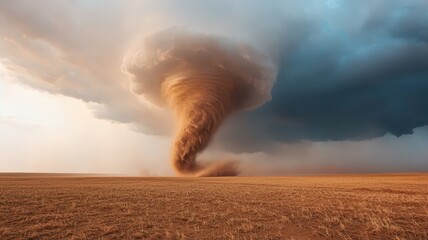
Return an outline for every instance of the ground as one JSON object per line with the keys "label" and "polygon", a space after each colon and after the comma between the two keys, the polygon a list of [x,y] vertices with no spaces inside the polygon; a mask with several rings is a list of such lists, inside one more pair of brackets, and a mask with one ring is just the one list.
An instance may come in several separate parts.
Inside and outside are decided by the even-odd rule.
{"label": "ground", "polygon": [[332,175],[316,176],[194,178],[116,177],[104,177],[65,175],[0,174],[0,239],[183,239],[428,239],[428,174]]}

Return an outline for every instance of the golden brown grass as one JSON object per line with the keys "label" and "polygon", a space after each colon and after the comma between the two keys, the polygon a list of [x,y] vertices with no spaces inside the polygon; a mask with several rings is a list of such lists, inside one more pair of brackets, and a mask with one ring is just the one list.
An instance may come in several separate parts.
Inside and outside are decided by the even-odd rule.
{"label": "golden brown grass", "polygon": [[354,175],[287,177],[242,177],[220,178],[151,178],[67,176],[33,175],[0,175],[0,239],[206,239],[428,239],[428,174],[388,174],[386,175]]}

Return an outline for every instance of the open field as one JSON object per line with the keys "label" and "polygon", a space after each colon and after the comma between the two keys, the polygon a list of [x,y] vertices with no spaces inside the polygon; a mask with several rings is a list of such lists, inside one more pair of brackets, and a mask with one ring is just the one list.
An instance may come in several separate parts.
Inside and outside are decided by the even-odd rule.
{"label": "open field", "polygon": [[428,174],[343,175],[280,177],[185,178],[92,177],[88,176],[60,175],[2,174],[0,178],[0,239],[203,239],[428,239]]}

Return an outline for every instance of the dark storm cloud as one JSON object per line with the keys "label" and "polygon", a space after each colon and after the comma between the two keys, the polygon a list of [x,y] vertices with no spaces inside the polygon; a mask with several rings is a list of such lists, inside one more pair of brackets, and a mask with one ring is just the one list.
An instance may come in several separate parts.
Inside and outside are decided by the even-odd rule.
{"label": "dark storm cloud", "polygon": [[[360,3],[369,11],[362,14],[357,9],[353,15],[352,4],[342,5],[340,10],[351,15],[334,18],[312,19],[301,17],[288,19],[284,26],[279,72],[277,82],[272,91],[272,101],[255,111],[242,114],[244,116],[230,120],[227,128],[238,130],[239,134],[223,131],[220,138],[232,139],[233,144],[231,148],[256,151],[272,145],[272,141],[291,142],[302,140],[324,141],[329,140],[361,140],[382,136],[388,133],[398,136],[413,133],[413,129],[428,124],[428,15],[423,13],[428,10],[428,4],[421,1],[409,1],[405,3],[380,1],[384,3],[374,6],[365,2]],[[353,19],[363,16],[364,20]]]}

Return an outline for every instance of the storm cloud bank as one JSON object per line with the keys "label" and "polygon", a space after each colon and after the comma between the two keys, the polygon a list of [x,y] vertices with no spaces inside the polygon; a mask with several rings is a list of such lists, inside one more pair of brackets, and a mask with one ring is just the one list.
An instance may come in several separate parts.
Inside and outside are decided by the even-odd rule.
{"label": "storm cloud bank", "polygon": [[[38,89],[81,99],[88,102],[98,117],[131,124],[136,129],[144,133],[166,135],[171,134],[171,128],[166,128],[164,109],[151,106],[158,100],[150,100],[151,88],[155,86],[157,97],[164,100],[179,116],[180,108],[171,103],[175,97],[163,97],[159,81],[153,81],[153,85],[141,85],[138,91],[132,93],[127,76],[120,71],[124,55],[134,40],[174,26],[184,26],[200,34],[211,34],[235,41],[247,43],[272,59],[277,70],[276,82],[271,91],[272,100],[262,105],[267,99],[259,102],[260,107],[252,111],[237,113],[226,121],[214,138],[215,146],[235,152],[267,151],[275,143],[289,143],[301,141],[360,140],[375,138],[390,133],[396,136],[411,134],[415,128],[428,125],[428,14],[428,1],[422,0],[341,1],[337,0],[315,1],[249,1],[244,4],[232,1],[155,1],[103,2],[48,2],[53,6],[47,11],[45,7],[28,1],[0,1],[0,33],[2,37],[0,47],[2,64],[15,73],[19,81]],[[212,129],[216,129],[219,124],[212,124]]]}
{"label": "storm cloud bank", "polygon": [[230,121],[229,127],[240,132],[232,134],[227,128],[218,138],[231,140],[225,144],[217,143],[225,147],[237,151],[258,151],[270,148],[274,142],[294,143],[303,140],[318,141],[363,140],[379,137],[389,133],[398,137],[408,134],[413,134],[414,129],[428,124],[428,16],[422,13],[428,9],[428,1],[410,1],[406,2],[394,1],[359,2],[355,1],[326,1],[334,4],[319,12],[313,9],[285,18],[281,35],[277,82],[272,91],[272,100],[257,110],[243,114],[242,120]]}

